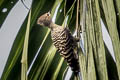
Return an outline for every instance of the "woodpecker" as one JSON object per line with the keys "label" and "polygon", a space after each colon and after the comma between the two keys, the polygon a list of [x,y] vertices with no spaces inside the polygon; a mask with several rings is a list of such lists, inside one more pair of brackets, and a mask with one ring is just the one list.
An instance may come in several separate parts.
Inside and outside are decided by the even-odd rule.
{"label": "woodpecker", "polygon": [[52,41],[54,45],[57,49],[61,56],[65,58],[64,59],[68,62],[67,63],[71,68],[74,73],[77,74],[80,72],[79,59],[76,49],[77,47],[77,42],[80,40],[76,38],[72,36],[72,35],[69,29],[66,28],[56,24],[52,22],[52,19],[49,12],[47,13],[46,13],[39,17],[37,21],[37,24],[43,26],[48,27],[51,31],[51,35]]}

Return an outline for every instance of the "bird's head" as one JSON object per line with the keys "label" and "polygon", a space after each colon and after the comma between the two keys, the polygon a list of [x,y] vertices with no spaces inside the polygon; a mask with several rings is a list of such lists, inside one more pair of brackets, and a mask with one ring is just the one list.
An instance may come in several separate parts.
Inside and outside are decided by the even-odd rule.
{"label": "bird's head", "polygon": [[38,25],[50,27],[50,25],[52,21],[52,19],[49,12],[47,13],[46,13],[42,15],[38,18],[37,23]]}

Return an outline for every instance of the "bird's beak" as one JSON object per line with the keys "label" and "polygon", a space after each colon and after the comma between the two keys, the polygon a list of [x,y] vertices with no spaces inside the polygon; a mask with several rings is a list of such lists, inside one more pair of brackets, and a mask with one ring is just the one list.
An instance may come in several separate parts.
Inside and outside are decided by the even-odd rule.
{"label": "bird's beak", "polygon": [[37,23],[37,24],[43,26],[43,24],[38,18]]}
{"label": "bird's beak", "polygon": [[41,23],[39,19],[37,21],[38,26],[39,25],[41,24]]}

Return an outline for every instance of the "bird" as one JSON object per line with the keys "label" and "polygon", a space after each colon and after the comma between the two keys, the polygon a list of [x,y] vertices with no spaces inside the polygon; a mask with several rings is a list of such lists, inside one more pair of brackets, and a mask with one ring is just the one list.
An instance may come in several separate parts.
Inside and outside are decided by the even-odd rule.
{"label": "bird", "polygon": [[37,24],[41,26],[48,27],[50,29],[52,41],[54,45],[57,49],[57,50],[64,59],[71,68],[74,73],[74,74],[78,74],[80,72],[79,59],[76,49],[77,49],[77,42],[79,42],[79,39],[73,36],[72,35],[69,29],[65,27],[63,27],[52,22],[52,20],[50,12],[46,12],[48,13],[45,13],[38,18],[37,23]]}

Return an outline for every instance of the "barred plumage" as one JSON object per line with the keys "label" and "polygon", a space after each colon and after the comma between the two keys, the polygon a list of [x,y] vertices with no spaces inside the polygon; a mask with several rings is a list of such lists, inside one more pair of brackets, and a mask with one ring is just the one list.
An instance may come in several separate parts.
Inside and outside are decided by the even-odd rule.
{"label": "barred plumage", "polygon": [[[76,51],[75,50],[76,46],[77,48],[77,43],[75,39],[71,34],[69,30],[70,29],[64,28],[61,26],[57,25],[53,23],[50,17],[50,15],[51,14],[47,13],[43,15],[39,18],[37,23],[44,26],[48,26],[51,30],[51,35],[53,43],[58,50],[58,51],[60,54],[61,55],[64,57],[68,64],[71,68],[73,71],[73,72],[78,73],[80,70],[78,59],[78,55]],[[49,26],[48,24],[49,22]]]}

